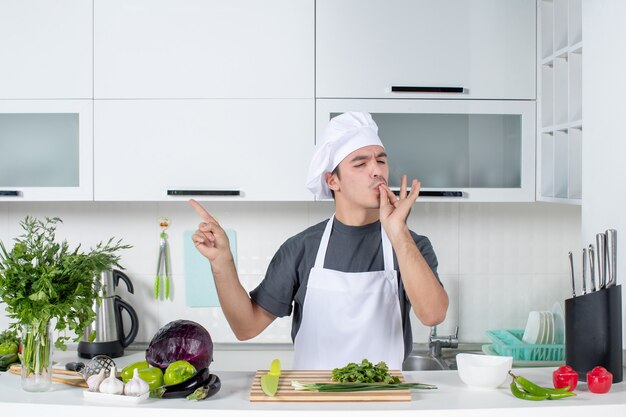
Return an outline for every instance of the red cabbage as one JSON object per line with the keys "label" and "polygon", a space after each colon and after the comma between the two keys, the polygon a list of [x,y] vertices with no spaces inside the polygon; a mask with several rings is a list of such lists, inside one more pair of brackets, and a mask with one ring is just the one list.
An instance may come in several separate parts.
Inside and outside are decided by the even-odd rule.
{"label": "red cabbage", "polygon": [[165,370],[170,363],[179,360],[184,360],[189,362],[198,370],[209,367],[209,365],[213,359],[213,344],[209,333],[204,327],[197,323],[189,320],[175,320],[162,327],[155,335],[151,341],[146,351],[146,361],[151,365]]}

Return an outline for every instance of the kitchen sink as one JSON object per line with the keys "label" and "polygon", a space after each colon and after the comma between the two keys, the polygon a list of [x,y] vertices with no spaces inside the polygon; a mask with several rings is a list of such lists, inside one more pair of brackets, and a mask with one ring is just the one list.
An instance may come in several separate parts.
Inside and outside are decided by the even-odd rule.
{"label": "kitchen sink", "polygon": [[414,355],[412,354],[406,358],[404,362],[402,367],[404,371],[413,371],[422,370],[422,371],[429,370],[445,370],[450,369],[446,361],[439,358],[436,358],[429,355]]}
{"label": "kitchen sink", "polygon": [[425,371],[448,370],[457,370],[456,357],[457,353],[465,353],[482,354],[482,352],[475,350],[453,349],[445,349],[441,356],[433,356],[428,350],[420,351],[413,351],[405,360],[402,367],[402,371]]}

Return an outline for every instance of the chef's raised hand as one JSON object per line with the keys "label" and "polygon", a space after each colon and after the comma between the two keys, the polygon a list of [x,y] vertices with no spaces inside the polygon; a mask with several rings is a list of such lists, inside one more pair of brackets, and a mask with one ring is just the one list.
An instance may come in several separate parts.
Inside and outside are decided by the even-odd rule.
{"label": "chef's raised hand", "polygon": [[192,241],[199,252],[209,260],[212,264],[217,261],[220,262],[227,262],[233,260],[228,238],[225,232],[214,217],[209,214],[196,200],[190,198],[189,203],[200,217],[202,221],[198,226],[198,228],[192,237]]}
{"label": "chef's raised hand", "polygon": [[405,174],[402,177],[400,192],[398,198],[386,184],[379,184],[380,198],[380,219],[389,237],[392,241],[403,233],[408,232],[408,227],[406,221],[413,205],[419,195],[421,184],[417,179],[413,179],[410,192],[407,192],[407,178]]}

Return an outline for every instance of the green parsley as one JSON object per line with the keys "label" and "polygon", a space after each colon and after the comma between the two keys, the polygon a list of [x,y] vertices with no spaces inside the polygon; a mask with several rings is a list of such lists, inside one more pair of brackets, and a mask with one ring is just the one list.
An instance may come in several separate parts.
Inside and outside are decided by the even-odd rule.
{"label": "green parsley", "polygon": [[355,363],[350,363],[342,368],[337,368],[333,369],[331,379],[337,382],[349,382],[372,383],[396,384],[400,383],[399,377],[390,375],[388,371],[388,365],[384,362],[380,362],[374,366],[368,359],[363,359],[360,365]]}
{"label": "green parsley", "polygon": [[41,326],[56,319],[54,328],[61,331],[55,342],[55,347],[62,350],[67,348],[66,344],[71,338],[64,333],[66,329],[75,333],[74,341],[81,340],[85,328],[95,319],[94,302],[100,302],[101,298],[95,277],[102,271],[115,267],[123,269],[118,263],[119,257],[115,252],[132,247],[121,243],[121,239],[116,242],[111,238],[105,245],[101,242],[88,253],[80,251],[80,245],[71,251],[66,240],[59,244],[55,240],[56,223],[63,222],[58,217],[47,218],[44,222],[28,216],[20,223],[25,233],[14,239],[15,243],[10,252],[0,240],[0,300],[5,303],[8,317],[15,320],[10,326],[11,331],[17,331],[22,324]]}

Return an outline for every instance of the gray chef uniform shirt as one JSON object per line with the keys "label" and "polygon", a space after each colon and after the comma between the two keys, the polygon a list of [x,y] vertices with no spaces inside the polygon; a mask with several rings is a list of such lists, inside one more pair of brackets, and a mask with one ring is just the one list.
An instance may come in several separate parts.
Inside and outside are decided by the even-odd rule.
{"label": "gray chef uniform shirt", "polygon": [[[292,329],[291,336],[294,341],[302,320],[303,305],[305,298],[309,274],[314,265],[321,238],[328,220],[325,220],[288,239],[279,249],[271,261],[264,279],[250,294],[253,301],[268,312],[278,317],[290,316],[293,307]],[[365,226],[347,226],[335,219],[326,255],[324,268],[346,272],[363,272],[384,270],[380,220]],[[409,316],[411,305],[401,279],[396,256],[394,251],[394,269],[398,271],[399,302],[402,319],[405,353],[405,358],[411,353],[413,341]],[[411,231],[411,235],[422,255],[438,279],[437,269],[438,261],[428,237],[418,235]]]}

